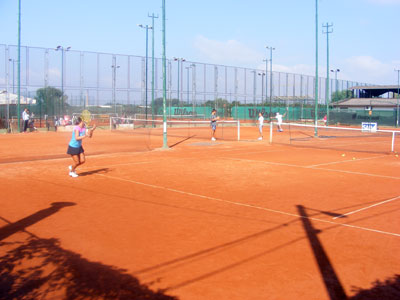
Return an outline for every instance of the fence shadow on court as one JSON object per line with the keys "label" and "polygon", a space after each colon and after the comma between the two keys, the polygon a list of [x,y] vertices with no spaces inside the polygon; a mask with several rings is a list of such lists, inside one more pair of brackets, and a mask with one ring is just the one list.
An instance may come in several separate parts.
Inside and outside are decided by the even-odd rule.
{"label": "fence shadow on court", "polygon": [[9,223],[9,224],[1,228],[0,229],[0,241],[10,236],[19,231],[23,231],[28,227],[56,213],[61,209],[65,207],[77,205],[72,202],[53,202],[50,207],[41,210],[37,212],[14,223],[10,223],[6,220],[2,218],[5,221]]}
{"label": "fence shadow on court", "polygon": [[[297,205],[297,209],[301,218],[306,235],[309,242],[318,266],[327,291],[331,300],[343,300],[347,299],[352,300],[391,300],[400,299],[400,275],[398,274],[394,275],[393,278],[389,278],[382,282],[378,280],[375,281],[370,289],[364,289],[353,286],[352,291],[356,293],[350,297],[347,296],[336,272],[318,236],[321,231],[315,228],[312,223],[307,212],[308,209],[301,205]],[[326,212],[325,211],[320,213],[322,213],[333,216],[337,215],[336,213]]]}
{"label": "fence shadow on court", "polygon": [[331,300],[339,300],[348,299],[342,285],[337,275],[323,246],[318,237],[319,230],[315,229],[312,224],[305,209],[303,205],[298,205],[297,208],[306,234],[313,252],[314,256],[316,260],[323,280],[328,293]]}
{"label": "fence shadow on court", "polygon": [[[163,290],[153,291],[145,284],[141,284],[137,278],[127,274],[125,270],[95,262],[90,261],[71,251],[61,248],[58,240],[54,238],[46,239],[40,238],[29,232],[27,228],[54,214],[64,207],[72,206],[77,204],[70,202],[55,202],[49,207],[13,223],[4,218],[0,218],[9,224],[0,228],[0,283],[0,299],[4,300],[23,299],[120,299],[178,300],[176,297],[165,295]],[[19,232],[23,232],[29,236],[25,241],[4,241],[5,239]]]}
{"label": "fence shadow on court", "polygon": [[161,290],[153,291],[147,286],[140,283],[138,279],[128,274],[122,269],[96,262],[92,262],[71,251],[61,248],[58,239],[44,239],[32,237],[22,244],[18,243],[18,246],[0,258],[0,299],[8,300],[15,299],[114,299],[129,299],[172,300],[178,298],[166,295]]}

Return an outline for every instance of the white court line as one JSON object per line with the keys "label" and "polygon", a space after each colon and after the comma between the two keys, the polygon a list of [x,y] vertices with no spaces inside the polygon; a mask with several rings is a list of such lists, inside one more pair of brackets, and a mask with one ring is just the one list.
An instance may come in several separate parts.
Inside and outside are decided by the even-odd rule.
{"label": "white court line", "polygon": [[350,215],[367,209],[384,204],[385,203],[390,202],[396,200],[400,198],[400,196],[397,196],[397,197],[386,200],[363,208],[340,215],[341,216],[333,217],[333,219],[335,219],[342,218],[342,217]]}
{"label": "white court line", "polygon": [[158,163],[158,161],[146,161],[142,162],[132,162],[116,164],[107,165],[95,166],[97,165],[92,166],[92,164],[90,167],[82,168],[82,170],[84,170],[88,169],[88,170],[99,167],[114,167],[118,166],[133,165],[145,164],[154,163]]}
{"label": "white court line", "polygon": [[366,157],[368,158],[353,159],[349,160],[337,161],[328,163],[324,163],[307,166],[310,168],[321,166],[328,165],[336,164],[340,163],[351,162],[367,160],[378,158],[385,157],[387,157],[387,155],[381,155],[383,156]]}
{"label": "white court line", "polygon": [[[26,160],[11,162],[6,162],[0,163],[0,167],[3,165],[14,165],[30,163],[41,162],[51,162],[56,161],[71,160],[71,158],[67,153],[65,157],[53,158],[48,158],[36,159]],[[146,151],[140,152],[134,151],[132,152],[120,152],[112,153],[92,154],[86,155],[86,158],[102,157],[113,158],[111,157],[130,156],[134,156],[132,155],[138,156],[142,154],[149,153]]]}
{"label": "white court line", "polygon": [[333,172],[345,173],[357,175],[368,176],[382,178],[386,178],[391,179],[400,180],[400,177],[389,176],[383,175],[374,174],[358,172],[341,170],[331,169],[325,168],[321,168],[305,166],[296,165],[290,164],[273,162],[245,159],[233,158],[227,157],[222,158],[225,159],[240,161],[248,162],[261,163],[280,166],[286,166],[290,167],[308,169],[317,170],[321,170]]}
{"label": "white court line", "polygon": [[239,161],[249,162],[260,163],[268,164],[273,165],[283,166],[294,167],[300,168],[304,168],[306,167],[290,164],[274,162],[271,162],[259,160],[242,159],[238,158],[222,157],[221,158],[230,160]]}
{"label": "white court line", "polygon": [[157,189],[159,189],[186,195],[220,202],[249,208],[256,209],[289,216],[299,218],[307,219],[324,223],[356,229],[378,233],[393,236],[400,237],[400,234],[378,230],[344,223],[337,223],[332,221],[315,218],[311,217],[307,217],[291,213],[281,211],[253,205],[221,199],[207,196],[179,190],[155,185],[117,177],[101,174],[93,174],[107,178],[136,184]]}
{"label": "white court line", "polygon": [[358,175],[374,177],[382,178],[386,178],[391,179],[400,180],[400,177],[388,176],[384,175],[380,175],[368,173],[358,172],[351,171],[339,170],[323,168],[311,168],[309,169],[319,170],[323,170],[327,171],[344,173]]}
{"label": "white court line", "polygon": [[284,152],[286,150],[264,150],[250,151],[243,153],[243,148],[239,148],[241,149],[228,149],[220,150],[220,152],[231,152],[238,151],[240,152],[239,155],[241,154],[245,154],[247,155],[251,154],[266,153]]}

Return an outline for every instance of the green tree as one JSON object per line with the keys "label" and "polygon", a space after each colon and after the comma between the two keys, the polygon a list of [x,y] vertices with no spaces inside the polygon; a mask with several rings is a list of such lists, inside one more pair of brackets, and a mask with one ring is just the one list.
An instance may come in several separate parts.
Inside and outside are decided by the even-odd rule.
{"label": "green tree", "polygon": [[352,98],[353,96],[352,91],[348,90],[345,90],[341,91],[337,91],[333,93],[332,94],[331,96],[332,102],[336,102],[345,99]]}
{"label": "green tree", "polygon": [[[40,106],[40,111],[48,115],[54,115],[61,114],[61,98],[63,95],[61,90],[53,87],[48,86],[50,87],[47,87],[41,88],[36,91],[36,95],[35,98],[37,102],[37,105]],[[65,103],[65,98],[64,101]]]}
{"label": "green tree", "polygon": [[231,107],[232,104],[230,103],[226,99],[220,98],[215,99],[217,100],[209,100],[205,102],[205,106],[212,107]]}

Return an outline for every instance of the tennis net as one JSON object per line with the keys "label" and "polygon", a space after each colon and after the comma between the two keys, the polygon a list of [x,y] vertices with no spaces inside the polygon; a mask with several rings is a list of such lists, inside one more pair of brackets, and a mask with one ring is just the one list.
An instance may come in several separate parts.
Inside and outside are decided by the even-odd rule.
{"label": "tennis net", "polygon": [[[206,120],[206,116],[203,114],[185,115],[181,115],[167,114],[167,119],[170,120]],[[137,113],[132,117],[135,119],[147,119],[145,118],[150,119],[163,120],[163,115],[153,115],[150,113],[146,115],[146,114],[141,113]]]}
{"label": "tennis net", "polygon": [[[205,139],[209,140],[211,137],[211,126],[210,121],[178,120],[167,120],[167,136],[170,138],[176,138],[170,142],[174,143],[178,142],[180,138],[189,139]],[[156,136],[163,136],[163,121],[159,120],[112,117],[110,119],[110,130],[115,131],[122,131],[126,133],[130,133],[139,135]],[[215,132],[215,136],[217,140],[222,140],[231,141],[240,140],[240,121],[221,120],[217,122],[217,128]]]}
{"label": "tennis net", "polygon": [[282,123],[280,132],[277,123],[273,122],[270,128],[270,143],[285,144],[300,147],[304,147],[358,152],[381,153],[389,153],[393,152],[400,147],[399,138],[396,138],[400,131],[386,130],[364,130],[360,128],[337,127],[325,126],[320,126],[292,123]]}

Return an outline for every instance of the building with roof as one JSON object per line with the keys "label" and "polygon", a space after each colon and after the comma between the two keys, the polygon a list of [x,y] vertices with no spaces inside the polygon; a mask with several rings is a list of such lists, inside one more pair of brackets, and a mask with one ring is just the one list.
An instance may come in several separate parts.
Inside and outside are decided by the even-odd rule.
{"label": "building with roof", "polygon": [[331,103],[332,107],[336,108],[345,109],[364,109],[369,110],[373,109],[386,110],[390,110],[397,109],[399,102],[399,86],[395,85],[386,85],[382,86],[355,86],[348,89],[352,91],[353,98],[346,99],[336,102]]}
{"label": "building with roof", "polygon": [[[0,105],[5,105],[9,104],[10,105],[14,105],[18,104],[18,95],[16,94],[11,93],[7,93],[7,91],[0,91]],[[21,95],[20,98],[20,105],[32,105],[36,104],[36,99],[27,97],[25,97]]]}
{"label": "building with roof", "polygon": [[356,86],[349,88],[353,97],[334,102],[331,103],[332,109],[330,113],[333,122],[344,124],[358,124],[362,122],[375,122],[379,125],[400,127],[400,116],[399,105],[399,86],[395,85],[385,85],[383,86]]}

